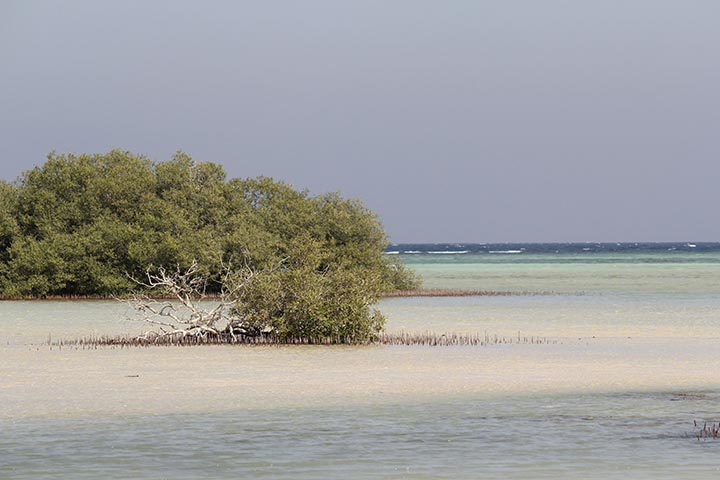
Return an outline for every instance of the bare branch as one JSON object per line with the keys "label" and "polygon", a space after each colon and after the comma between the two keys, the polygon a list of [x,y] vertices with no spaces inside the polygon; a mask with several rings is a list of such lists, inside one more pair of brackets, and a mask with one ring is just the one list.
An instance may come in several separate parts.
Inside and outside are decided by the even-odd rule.
{"label": "bare branch", "polygon": [[[195,259],[187,269],[182,269],[178,264],[174,270],[168,270],[164,267],[150,268],[145,272],[145,279],[139,281],[128,274],[129,278],[148,293],[137,293],[131,296],[129,303],[139,315],[141,320],[157,328],[157,330],[144,333],[141,337],[145,339],[152,337],[175,335],[184,337],[189,335],[200,336],[227,334],[236,339],[236,332],[244,331],[241,320],[233,317],[233,312],[240,293],[254,278],[259,273],[248,265],[246,260],[241,268],[233,269],[231,264],[223,262],[219,280],[220,286],[219,296],[209,299],[207,293],[208,277],[200,272],[199,264]],[[171,299],[162,301],[150,296],[149,292],[155,292],[156,297],[168,297]]]}

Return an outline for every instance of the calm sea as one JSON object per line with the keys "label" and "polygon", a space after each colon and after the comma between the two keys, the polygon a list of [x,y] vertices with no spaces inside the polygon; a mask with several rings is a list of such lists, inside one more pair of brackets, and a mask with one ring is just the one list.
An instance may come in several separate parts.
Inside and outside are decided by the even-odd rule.
{"label": "calm sea", "polygon": [[[720,356],[715,354],[720,337],[720,243],[680,243],[676,244],[609,244],[393,245],[387,250],[424,276],[427,287],[506,291],[514,295],[478,297],[385,299],[378,305],[388,318],[387,330],[483,333],[501,340],[490,347],[216,347],[79,350],[44,346],[46,340],[100,333],[140,332],[145,326],[132,321],[127,307],[117,302],[2,302],[0,310],[0,478],[273,478],[285,479],[388,478],[428,479],[435,478],[717,478],[719,440],[697,441],[695,424],[720,420]],[[517,338],[543,338],[541,343],[516,343]]]}

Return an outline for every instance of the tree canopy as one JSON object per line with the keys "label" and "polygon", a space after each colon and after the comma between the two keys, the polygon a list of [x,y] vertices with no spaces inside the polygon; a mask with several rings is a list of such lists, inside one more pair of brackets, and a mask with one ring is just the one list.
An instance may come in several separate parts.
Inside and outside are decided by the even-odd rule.
{"label": "tree canopy", "polygon": [[[14,183],[0,182],[0,291],[4,297],[39,297],[59,295],[123,295],[138,287],[131,279],[140,277],[150,268],[184,268],[195,262],[202,274],[219,280],[223,266],[235,264],[266,272],[245,288],[237,299],[237,312],[258,325],[273,325],[276,332],[339,334],[364,334],[377,328],[372,324],[382,320],[367,308],[384,292],[415,287],[418,280],[400,264],[394,263],[383,253],[388,241],[379,219],[359,201],[333,193],[314,196],[271,178],[229,179],[221,166],[210,162],[197,162],[180,151],[169,161],[159,162],[126,151],[114,150],[104,154],[82,155],[50,154],[44,164],[26,172]],[[361,317],[368,319],[365,329],[351,319]],[[351,325],[344,325],[336,319],[346,319]],[[221,288],[211,281],[208,288]]]}

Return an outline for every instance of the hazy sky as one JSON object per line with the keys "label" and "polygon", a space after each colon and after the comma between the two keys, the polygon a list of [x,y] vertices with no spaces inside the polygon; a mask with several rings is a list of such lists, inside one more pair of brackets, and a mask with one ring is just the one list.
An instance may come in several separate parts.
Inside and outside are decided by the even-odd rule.
{"label": "hazy sky", "polygon": [[358,197],[380,215],[394,241],[720,241],[720,79],[720,2],[713,0],[566,0],[431,1],[363,0],[222,2],[218,1],[0,1],[0,178],[11,179],[45,159],[47,152],[103,152],[119,146],[164,161],[180,148],[196,159],[222,163],[231,177],[270,175],[316,193],[339,190],[343,195]]}

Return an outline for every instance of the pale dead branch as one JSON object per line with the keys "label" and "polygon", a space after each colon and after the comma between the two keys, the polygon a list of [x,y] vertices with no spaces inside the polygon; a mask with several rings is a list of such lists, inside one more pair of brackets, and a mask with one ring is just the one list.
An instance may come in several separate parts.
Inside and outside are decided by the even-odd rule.
{"label": "pale dead branch", "polygon": [[201,273],[197,261],[193,261],[186,270],[178,266],[173,270],[162,267],[148,269],[143,280],[131,278],[137,285],[143,288],[143,292],[133,294],[128,301],[141,320],[157,328],[142,334],[141,338],[172,336],[196,336],[200,337],[217,336],[224,332],[233,331],[227,327],[239,322],[231,315],[236,295],[257,273],[245,263],[239,270],[233,270],[229,264],[223,264],[219,285],[219,293],[212,296],[208,294],[209,278]]}

